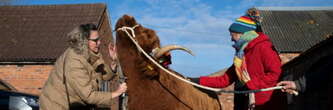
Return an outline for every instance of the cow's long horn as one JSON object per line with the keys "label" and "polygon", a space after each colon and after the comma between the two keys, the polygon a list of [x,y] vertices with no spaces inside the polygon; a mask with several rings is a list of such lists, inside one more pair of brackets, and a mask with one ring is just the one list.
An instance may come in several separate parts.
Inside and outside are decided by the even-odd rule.
{"label": "cow's long horn", "polygon": [[158,59],[159,58],[164,54],[167,52],[174,50],[183,50],[192,55],[193,57],[194,55],[191,50],[182,46],[176,45],[168,45],[163,47],[153,56]]}

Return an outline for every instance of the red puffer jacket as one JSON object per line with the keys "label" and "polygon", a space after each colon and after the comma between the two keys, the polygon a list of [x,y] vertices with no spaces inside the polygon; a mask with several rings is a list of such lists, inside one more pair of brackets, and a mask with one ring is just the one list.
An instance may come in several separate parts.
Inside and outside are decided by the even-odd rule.
{"label": "red puffer jacket", "polygon": [[[258,89],[266,88],[276,86],[276,82],[277,83],[281,73],[281,63],[280,59],[271,42],[267,36],[265,34],[258,32],[259,36],[250,42],[244,51],[247,65],[247,69],[249,73],[251,80],[248,82],[246,84],[247,89],[253,90]],[[227,71],[224,75],[216,77],[200,77],[200,84],[203,85],[211,87],[220,88],[226,87],[236,81],[237,75],[236,75],[234,67],[232,65]],[[270,100],[273,91],[269,91],[265,92],[261,92],[255,93],[255,97],[256,105],[262,105],[266,103],[266,102]]]}

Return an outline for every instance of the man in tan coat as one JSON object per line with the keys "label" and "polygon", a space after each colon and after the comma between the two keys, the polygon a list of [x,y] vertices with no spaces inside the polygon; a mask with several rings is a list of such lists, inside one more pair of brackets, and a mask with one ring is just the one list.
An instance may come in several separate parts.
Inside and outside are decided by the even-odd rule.
{"label": "man in tan coat", "polygon": [[[99,87],[101,80],[101,75],[97,74],[96,71],[100,64],[105,64],[99,52],[100,38],[98,34],[96,26],[92,24],[86,24],[78,27],[71,31],[68,35],[70,38],[70,47],[56,60],[54,70],[50,73],[49,77],[43,88],[42,93],[40,96],[40,110],[49,110],[88,109],[92,108],[95,106],[111,106],[111,99],[119,96],[126,91],[127,88],[126,83],[122,83],[116,91],[112,92],[97,91],[101,88]],[[103,67],[107,73],[109,70]]]}

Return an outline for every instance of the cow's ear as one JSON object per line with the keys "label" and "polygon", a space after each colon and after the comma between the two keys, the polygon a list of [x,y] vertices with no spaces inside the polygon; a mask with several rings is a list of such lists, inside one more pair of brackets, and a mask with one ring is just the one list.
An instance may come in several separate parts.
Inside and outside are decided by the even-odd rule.
{"label": "cow's ear", "polygon": [[137,62],[139,63],[137,64],[140,71],[140,72],[144,74],[144,76],[148,77],[149,78],[153,78],[158,76],[159,74],[156,68],[156,66],[149,63],[145,61],[139,61],[141,62]]}

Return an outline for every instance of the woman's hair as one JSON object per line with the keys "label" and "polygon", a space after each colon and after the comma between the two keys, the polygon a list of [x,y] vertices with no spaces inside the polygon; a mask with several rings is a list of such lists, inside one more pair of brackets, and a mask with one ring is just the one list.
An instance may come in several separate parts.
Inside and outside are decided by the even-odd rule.
{"label": "woman's hair", "polygon": [[70,47],[74,49],[74,50],[77,54],[84,55],[88,53],[88,40],[90,36],[90,32],[92,31],[96,31],[98,30],[96,25],[89,23],[91,24],[83,24],[79,26],[74,28],[72,31],[67,34],[67,37],[69,37],[69,43]]}

